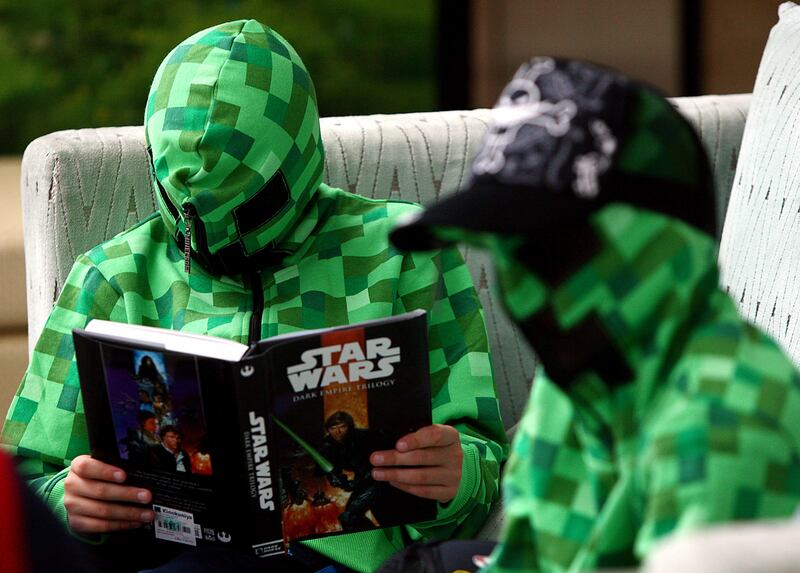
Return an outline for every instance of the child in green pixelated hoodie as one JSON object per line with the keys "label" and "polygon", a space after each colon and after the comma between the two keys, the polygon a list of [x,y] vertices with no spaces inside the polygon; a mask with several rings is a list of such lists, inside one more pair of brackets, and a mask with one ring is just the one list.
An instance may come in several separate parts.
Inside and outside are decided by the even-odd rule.
{"label": "child in green pixelated hoodie", "polygon": [[[437,520],[412,527],[378,530],[304,542],[306,547],[333,562],[366,572],[409,541],[423,537],[469,536],[478,529],[498,495],[498,473],[507,448],[493,385],[483,316],[466,267],[455,249],[404,255],[388,244],[388,232],[397,217],[419,209],[408,203],[365,199],[322,184],[323,150],[313,84],[299,56],[285,40],[268,27],[252,20],[226,23],[197,33],[173,49],[158,69],[147,102],[145,120],[147,144],[152,160],[152,178],[160,212],[78,258],[45,326],[2,430],[2,442],[20,459],[20,469],[54,511],[68,521],[74,532],[88,533],[130,529],[153,519],[148,492],[124,486],[122,472],[90,458],[70,331],[95,318],[215,335],[243,343],[296,330],[332,326],[393,315],[417,308],[428,310],[434,425],[400,440],[395,450],[374,454],[375,476],[409,492],[441,501]],[[137,506],[121,505],[122,501],[145,503]]]}
{"label": "child in green pixelated hoodie", "polygon": [[487,570],[493,573],[529,571],[560,572],[637,565],[661,539],[725,521],[791,517],[800,502],[800,375],[774,342],[739,317],[732,300],[717,286],[714,195],[707,160],[693,129],[663,97],[621,75],[586,63],[539,58],[524,65],[503,92],[473,166],[469,186],[394,232],[395,243],[404,248],[425,248],[463,241],[491,249],[504,305],[542,361],[528,406],[515,437],[503,482],[505,529]]}

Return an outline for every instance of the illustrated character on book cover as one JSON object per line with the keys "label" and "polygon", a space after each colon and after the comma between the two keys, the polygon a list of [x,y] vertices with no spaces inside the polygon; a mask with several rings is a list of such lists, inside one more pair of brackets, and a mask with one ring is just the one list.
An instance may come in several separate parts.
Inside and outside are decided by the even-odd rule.
{"label": "illustrated character on book cover", "polygon": [[197,372],[193,359],[155,351],[133,351],[119,347],[108,347],[104,352],[104,368],[112,416],[117,437],[120,458],[142,469],[156,469],[167,471],[211,475],[211,458],[205,443],[206,430]]}
{"label": "illustrated character on book cover", "polygon": [[[351,532],[390,526],[407,520],[409,515],[427,516],[421,501],[385,483],[372,479],[371,454],[376,451],[392,449],[397,439],[425,423],[428,397],[423,395],[427,390],[414,376],[408,377],[401,367],[399,347],[383,331],[368,335],[361,329],[344,332],[329,333],[319,338],[298,343],[276,368],[278,372],[287,372],[287,378],[276,383],[274,390],[274,417],[279,459],[285,540],[337,532]],[[351,369],[352,363],[372,359],[377,363],[383,356],[370,356],[368,349],[376,347],[375,339],[382,342],[381,349],[397,357],[383,377],[347,376],[336,378],[329,374],[331,368],[343,373]],[[299,364],[317,372],[319,383],[302,385],[292,375],[300,376]],[[396,406],[401,401],[409,406],[403,409]],[[367,374],[375,369],[364,368]]]}
{"label": "illustrated character on book cover", "polygon": [[[347,411],[338,410],[325,420],[325,434],[319,453],[333,464],[333,468],[324,475],[333,486],[350,492],[344,510],[338,517],[344,531],[372,528],[379,524],[375,515],[370,511],[388,486],[385,482],[376,482],[372,477],[372,467],[369,458],[374,451],[392,448],[392,442],[386,438],[384,433],[375,430],[356,428],[353,418]],[[367,514],[372,513],[372,520]]]}

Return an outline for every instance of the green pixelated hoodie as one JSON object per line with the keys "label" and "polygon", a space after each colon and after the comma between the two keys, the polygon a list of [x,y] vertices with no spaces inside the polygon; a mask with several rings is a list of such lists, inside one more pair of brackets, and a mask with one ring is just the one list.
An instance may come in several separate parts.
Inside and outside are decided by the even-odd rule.
{"label": "green pixelated hoodie", "polygon": [[[557,384],[542,371],[535,379],[531,399],[517,431],[503,481],[506,521],[501,543],[489,572],[500,573],[528,571],[569,572],[637,565],[661,538],[728,521],[791,517],[800,502],[800,375],[773,341],[739,317],[731,299],[719,289],[713,239],[681,221],[619,203],[602,209],[591,221],[603,245],[599,252],[555,288],[550,288],[513,259],[496,254],[506,305],[519,323],[549,314],[545,346],[533,344],[540,351],[571,354],[573,375],[570,384]],[[614,357],[621,357],[630,370],[628,383],[610,386],[602,377],[618,366]],[[578,325],[600,324],[608,337],[601,344]]]}
{"label": "green pixelated hoodie", "polygon": [[729,521],[790,517],[800,503],[800,375],[775,342],[738,316],[734,303],[719,287],[716,261],[714,193],[704,149],[690,125],[660,94],[620,74],[582,61],[535,58],[522,66],[503,92],[473,166],[468,187],[407,222],[392,235],[396,243],[413,248],[462,241],[491,249],[503,305],[531,344],[541,362],[530,400],[515,436],[503,481],[505,528],[487,573],[537,572],[556,573],[636,566],[662,538]]}
{"label": "green pixelated hoodie", "polygon": [[453,249],[404,255],[388,244],[387,233],[397,217],[419,208],[403,202],[370,200],[322,184],[323,152],[313,85],[298,55],[281,36],[253,20],[225,23],[190,37],[169,54],[155,76],[145,115],[147,141],[154,165],[153,182],[160,212],[78,258],[47,321],[2,430],[2,443],[20,459],[20,469],[54,511],[65,518],[63,483],[71,459],[89,451],[71,333],[95,318],[208,334],[243,342],[298,330],[346,324],[422,308],[428,311],[434,422],[453,425],[460,431],[464,455],[462,484],[455,499],[440,508],[437,520],[414,527],[386,529],[307,541],[307,546],[358,571],[370,571],[412,538],[468,536],[477,531],[498,495],[499,469],[507,448],[494,390],[483,315],[468,272],[458,252]]}

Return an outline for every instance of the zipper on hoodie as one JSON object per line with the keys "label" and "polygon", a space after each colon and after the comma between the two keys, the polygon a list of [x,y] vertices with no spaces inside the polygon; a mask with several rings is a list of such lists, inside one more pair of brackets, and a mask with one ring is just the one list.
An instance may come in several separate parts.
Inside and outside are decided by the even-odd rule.
{"label": "zipper on hoodie", "polygon": [[249,275],[250,285],[253,291],[253,310],[250,322],[249,331],[249,337],[248,344],[252,345],[258,342],[261,338],[261,324],[264,307],[264,300],[263,287],[259,273],[253,273]]}
{"label": "zipper on hoodie", "polygon": [[194,208],[189,202],[183,205],[185,227],[184,236],[184,268],[186,273],[189,274],[191,267],[191,245],[192,223],[195,213]]}
{"label": "zipper on hoodie", "polygon": [[[264,299],[262,282],[258,273],[251,273],[249,277],[250,286],[253,292],[253,311],[250,322],[249,327],[248,341],[250,345],[254,344],[260,340],[261,336],[261,323],[264,305]],[[184,270],[189,275],[191,266],[191,245],[192,223],[196,213],[192,204],[187,203],[183,205],[185,227],[184,238]]]}

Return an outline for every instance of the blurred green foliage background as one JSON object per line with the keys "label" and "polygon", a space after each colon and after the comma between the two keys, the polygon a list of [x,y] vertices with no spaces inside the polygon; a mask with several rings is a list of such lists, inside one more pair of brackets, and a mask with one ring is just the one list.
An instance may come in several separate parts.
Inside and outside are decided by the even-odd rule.
{"label": "blurred green foliage background", "polygon": [[75,0],[0,0],[0,68],[8,75],[0,84],[0,154],[19,154],[32,139],[59,129],[141,124],[148,89],[158,64],[175,45],[196,31],[229,20],[253,17],[274,28],[296,47],[315,81],[321,116],[434,110],[438,101],[434,73],[436,15],[434,0],[404,0],[397,2],[366,0]]}

